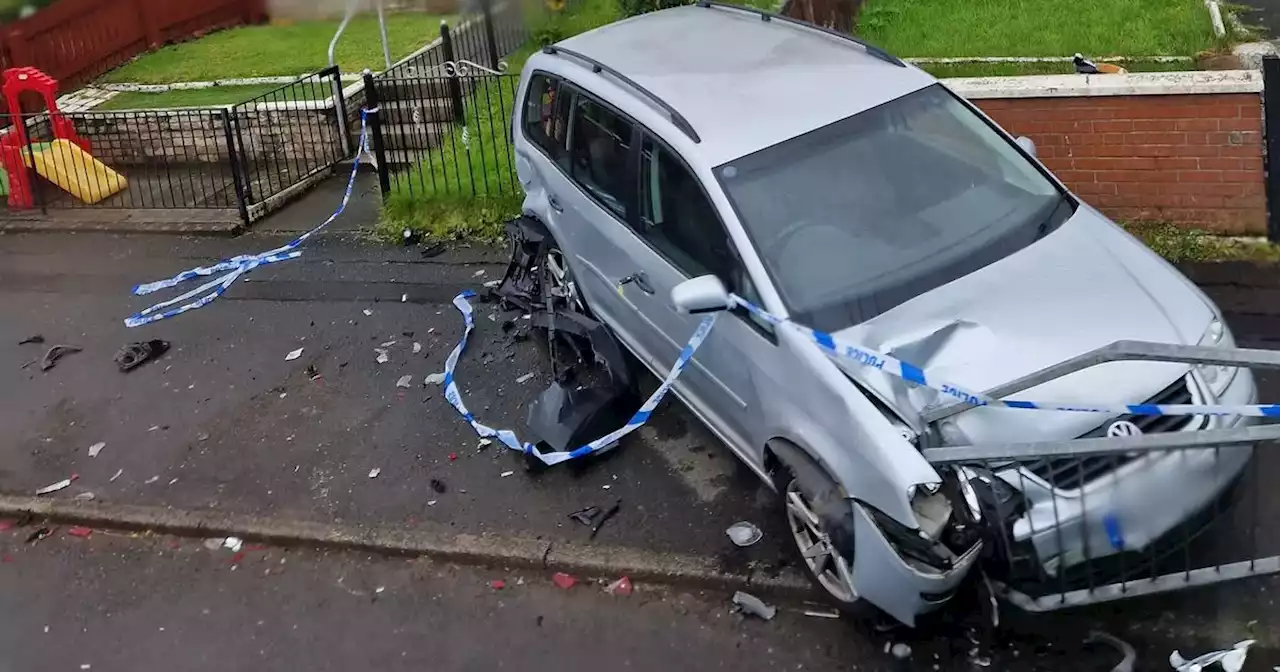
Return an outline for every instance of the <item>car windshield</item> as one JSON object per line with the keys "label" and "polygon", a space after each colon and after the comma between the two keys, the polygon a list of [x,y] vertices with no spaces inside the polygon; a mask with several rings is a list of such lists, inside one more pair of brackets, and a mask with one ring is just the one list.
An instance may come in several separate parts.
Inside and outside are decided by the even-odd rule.
{"label": "car windshield", "polygon": [[919,295],[972,272],[1029,245],[1068,218],[1074,207],[1064,193],[997,131],[940,85],[935,85],[720,166],[715,171],[793,317],[816,328],[832,331],[865,321]]}

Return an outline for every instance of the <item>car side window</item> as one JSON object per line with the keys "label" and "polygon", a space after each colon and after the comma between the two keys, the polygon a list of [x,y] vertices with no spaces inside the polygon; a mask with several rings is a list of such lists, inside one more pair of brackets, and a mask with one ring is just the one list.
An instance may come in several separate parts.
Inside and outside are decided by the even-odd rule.
{"label": "car side window", "polygon": [[670,150],[646,136],[642,144],[639,177],[639,234],[690,278],[713,273],[728,284],[734,284],[734,270],[738,265],[726,232],[714,208],[696,178]]}
{"label": "car side window", "polygon": [[569,119],[569,101],[572,97],[571,90],[558,79],[544,74],[535,74],[532,78],[528,91],[523,118],[526,136],[533,142],[540,147],[557,163],[566,164],[568,156]]}
{"label": "car side window", "polygon": [[571,160],[570,177],[598,202],[621,218],[626,219],[626,178],[633,133],[633,127],[630,121],[582,94],[574,98],[571,122],[570,154]]}

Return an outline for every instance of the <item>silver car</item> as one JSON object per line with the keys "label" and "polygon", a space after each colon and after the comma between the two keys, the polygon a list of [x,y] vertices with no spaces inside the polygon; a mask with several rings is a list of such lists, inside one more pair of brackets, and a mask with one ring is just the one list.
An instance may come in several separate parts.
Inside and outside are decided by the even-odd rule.
{"label": "silver car", "polygon": [[[703,3],[632,18],[568,39],[531,57],[523,71],[513,129],[525,216],[546,229],[557,290],[604,323],[647,369],[664,376],[705,312],[731,309],[731,292],[774,314],[929,369],[973,389],[985,389],[1121,339],[1230,346],[1233,339],[1210,300],[1166,262],[1073,195],[1036,160],[1031,142],[1013,138],[930,75],[854,38],[747,9]],[[980,408],[930,427],[921,415],[940,395],[868,367],[831,357],[802,334],[736,308],[725,313],[674,388],[687,407],[778,493],[799,554],[820,588],[851,613],[875,607],[906,623],[948,601],[983,553],[983,535],[969,525],[981,512],[947,483],[952,470],[936,468],[920,454],[926,437],[939,446],[1071,438],[1106,432],[1118,419],[1095,414]],[[1006,466],[1000,473],[1028,502],[1005,531],[1032,553],[1042,575],[1055,576],[1084,557],[1145,546],[1221,493],[1250,460],[1250,447],[1169,457],[1125,457],[1078,469],[1056,469],[1053,460]],[[1098,366],[1037,386],[1023,397],[1085,403],[1253,403],[1257,392],[1250,371],[1156,362],[1123,362]],[[1120,419],[1145,432],[1191,431],[1238,420],[1184,416]]]}

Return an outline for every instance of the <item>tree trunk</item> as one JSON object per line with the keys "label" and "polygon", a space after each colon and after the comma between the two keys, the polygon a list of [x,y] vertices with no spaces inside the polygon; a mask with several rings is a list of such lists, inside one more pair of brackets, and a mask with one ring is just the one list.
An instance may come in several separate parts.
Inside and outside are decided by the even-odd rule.
{"label": "tree trunk", "polygon": [[810,22],[823,27],[847,34],[853,33],[864,0],[786,0],[781,12],[784,16]]}

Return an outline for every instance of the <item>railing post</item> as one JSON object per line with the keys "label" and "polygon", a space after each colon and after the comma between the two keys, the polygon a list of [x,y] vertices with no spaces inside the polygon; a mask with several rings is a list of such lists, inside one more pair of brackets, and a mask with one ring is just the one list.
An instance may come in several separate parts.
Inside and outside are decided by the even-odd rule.
{"label": "railing post", "polygon": [[462,89],[459,79],[459,69],[451,35],[448,25],[442,22],[440,30],[443,51],[446,62],[453,64],[454,70],[453,74],[446,73],[448,91],[455,123],[465,123],[465,113]]}
{"label": "railing post", "polygon": [[1267,236],[1272,243],[1280,243],[1280,57],[1268,56],[1263,59],[1263,75],[1264,87],[1263,96],[1265,167],[1267,212]]}
{"label": "railing post", "polygon": [[480,4],[483,12],[483,20],[487,44],[487,50],[489,58],[489,67],[493,70],[498,70],[499,62],[499,57],[495,35],[492,8],[493,0],[480,0]]}
{"label": "railing post", "polygon": [[341,149],[343,157],[351,156],[354,151],[352,147],[344,92],[340,68],[333,66],[331,83],[333,92],[332,97],[340,137]]}
{"label": "railing post", "polygon": [[[366,69],[363,74],[366,97],[366,121],[371,146],[376,164],[381,192],[384,197],[391,192],[388,160],[381,125],[380,98],[378,94],[375,81],[370,70]],[[360,161],[358,155],[355,160]]]}
{"label": "railing post", "polygon": [[225,140],[227,144],[227,156],[230,164],[239,213],[243,223],[247,226],[250,222],[246,191],[246,187],[241,169],[235,134],[233,133],[230,116],[234,111],[230,109],[224,109],[219,112],[222,122]]}

